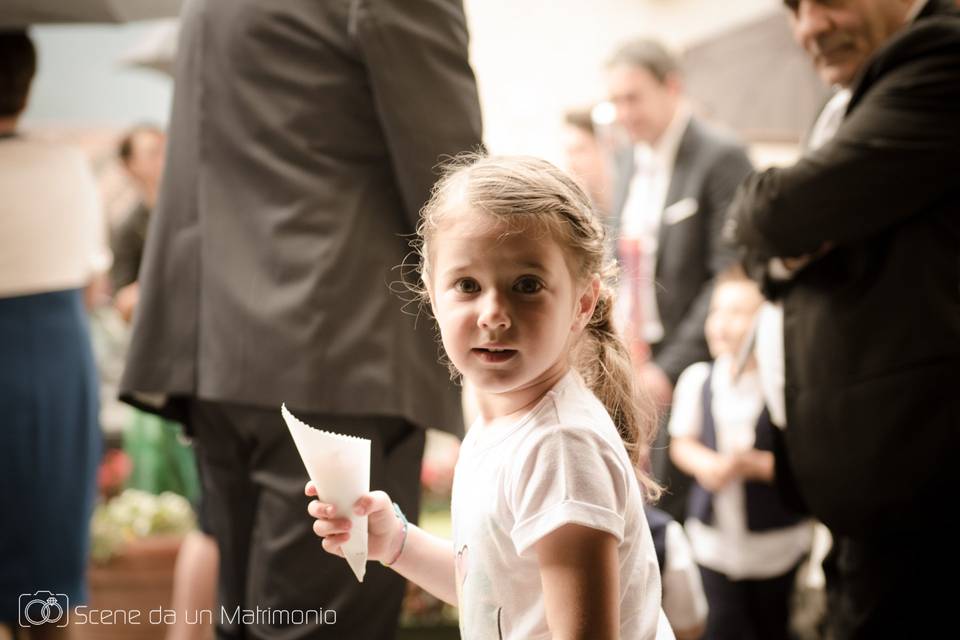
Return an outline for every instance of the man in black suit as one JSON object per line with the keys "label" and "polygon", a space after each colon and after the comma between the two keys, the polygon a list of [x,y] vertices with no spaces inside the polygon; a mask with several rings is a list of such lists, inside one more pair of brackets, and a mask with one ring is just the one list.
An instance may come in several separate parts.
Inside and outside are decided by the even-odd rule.
{"label": "man in black suit", "polygon": [[[645,388],[663,408],[669,406],[674,384],[687,365],[710,359],[703,332],[714,276],[735,259],[731,251],[722,244],[721,230],[726,210],[739,183],[752,169],[743,146],[694,117],[683,93],[677,60],[657,41],[642,39],[624,43],[607,62],[607,86],[619,122],[630,138],[631,145],[617,153],[612,228],[622,269],[618,318],[630,342]],[[652,453],[653,474],[668,487],[660,505],[679,521],[683,521],[688,481],[668,460],[666,429],[662,429]]]}
{"label": "man in black suit", "polygon": [[[403,312],[404,303],[391,287],[443,158],[479,147],[481,120],[474,76],[468,61],[468,30],[461,0],[350,2],[231,0],[190,0],[183,6],[168,154],[162,187],[147,239],[130,354],[121,389],[126,399],[183,422],[194,436],[203,486],[204,522],[219,544],[219,638],[392,638],[396,628],[405,582],[392,571],[371,563],[360,585],[344,560],[323,552],[305,509],[306,472],[280,415],[281,401],[311,426],[371,439],[371,487],[387,490],[413,520],[418,510],[420,465],[426,427],[462,432],[460,394],[438,361],[433,327]],[[244,616],[243,612],[270,609],[280,615]]]}
{"label": "man in black suit", "polygon": [[783,306],[786,419],[783,447],[777,455],[777,481],[784,493],[805,504],[834,533],[834,548],[827,562],[829,622],[834,638],[927,637],[955,627],[953,588],[939,585],[956,580],[958,527],[953,509],[959,491],[956,461],[960,447],[960,188],[960,15],[949,0],[838,0],[830,3],[788,0],[796,39],[809,52],[823,79],[849,91],[832,125],[827,113],[816,126],[827,140],[792,166],[758,173],[747,180],[730,211],[730,235],[741,245],[747,266]]}

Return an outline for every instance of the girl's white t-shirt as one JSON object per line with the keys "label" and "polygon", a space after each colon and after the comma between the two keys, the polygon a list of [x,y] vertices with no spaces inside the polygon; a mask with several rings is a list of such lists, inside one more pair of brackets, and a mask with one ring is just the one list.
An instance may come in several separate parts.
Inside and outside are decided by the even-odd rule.
{"label": "girl's white t-shirt", "polygon": [[455,471],[452,501],[453,534],[461,633],[464,640],[512,639],[533,640],[550,637],[545,614],[539,568],[534,548],[537,541],[565,524],[574,523],[605,531],[616,537],[619,552],[621,637],[625,640],[674,637],[662,613],[660,576],[651,535],[644,515],[641,488],[619,435],[603,405],[572,370],[525,416],[514,423],[493,427],[478,420],[465,437]]}

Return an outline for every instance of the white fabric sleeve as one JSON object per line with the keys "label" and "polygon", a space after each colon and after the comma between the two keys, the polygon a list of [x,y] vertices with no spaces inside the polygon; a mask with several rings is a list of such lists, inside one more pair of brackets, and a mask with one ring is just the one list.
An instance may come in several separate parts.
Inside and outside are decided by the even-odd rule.
{"label": "white fabric sleeve", "polygon": [[507,480],[507,499],[512,512],[514,525],[510,533],[518,555],[525,555],[537,541],[565,524],[577,524],[611,533],[619,542],[623,541],[625,521],[621,514],[625,511],[630,485],[628,473],[633,473],[605,440],[589,428],[541,427],[532,438],[526,442]]}
{"label": "white fabric sleeve", "polygon": [[673,437],[699,437],[702,429],[702,397],[703,385],[710,373],[711,368],[709,363],[701,362],[689,366],[679,377],[674,393],[668,429],[669,434]]}
{"label": "white fabric sleeve", "polygon": [[708,605],[702,584],[700,573],[693,557],[692,548],[680,524],[674,521],[668,524],[665,535],[666,553],[666,566],[662,572],[662,607],[674,630],[688,630],[698,628],[705,624],[708,611]]}

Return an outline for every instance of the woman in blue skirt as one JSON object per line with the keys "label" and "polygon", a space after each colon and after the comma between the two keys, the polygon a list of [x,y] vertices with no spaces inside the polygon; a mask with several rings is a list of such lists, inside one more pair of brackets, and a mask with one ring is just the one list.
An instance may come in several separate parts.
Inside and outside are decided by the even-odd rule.
{"label": "woman in blue skirt", "polygon": [[0,31],[0,449],[0,636],[33,625],[31,637],[66,637],[71,609],[86,600],[84,579],[89,543],[89,522],[93,506],[101,447],[98,417],[98,389],[84,302],[85,287],[110,265],[95,183],[85,159],[78,151],[26,139],[16,133],[17,118],[23,111],[36,65],[35,49],[25,32]]}

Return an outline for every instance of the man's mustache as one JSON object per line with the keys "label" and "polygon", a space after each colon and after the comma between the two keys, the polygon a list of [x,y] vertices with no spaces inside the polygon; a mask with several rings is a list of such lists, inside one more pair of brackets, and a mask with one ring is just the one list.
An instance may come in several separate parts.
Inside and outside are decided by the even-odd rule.
{"label": "man's mustache", "polygon": [[813,39],[809,48],[809,52],[818,60],[828,57],[840,50],[851,48],[855,45],[855,39],[845,34],[827,34]]}

